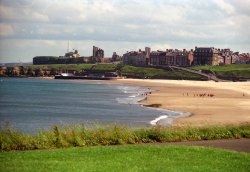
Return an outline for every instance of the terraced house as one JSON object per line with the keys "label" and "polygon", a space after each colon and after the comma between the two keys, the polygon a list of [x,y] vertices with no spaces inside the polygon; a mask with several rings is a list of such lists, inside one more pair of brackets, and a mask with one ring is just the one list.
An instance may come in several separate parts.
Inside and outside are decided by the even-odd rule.
{"label": "terraced house", "polygon": [[150,48],[146,47],[145,46],[145,51],[142,51],[140,48],[139,51],[131,51],[124,54],[123,55],[123,64],[125,65],[142,66],[147,66],[149,63],[150,52]]}
{"label": "terraced house", "polygon": [[193,58],[193,52],[191,51],[186,51],[184,48],[183,51],[175,49],[176,50],[170,49],[165,50],[167,51],[154,51],[150,53],[150,64],[156,66],[187,66],[191,65]]}
{"label": "terraced house", "polygon": [[213,47],[195,47],[194,54],[193,65],[219,65],[220,63],[224,63],[224,61],[223,57],[219,55],[220,51]]}
{"label": "terraced house", "polygon": [[193,65],[212,65],[229,64],[233,64],[239,61],[239,52],[234,52],[229,49],[230,48],[224,49],[217,49],[213,47],[195,47],[194,56],[194,61]]}

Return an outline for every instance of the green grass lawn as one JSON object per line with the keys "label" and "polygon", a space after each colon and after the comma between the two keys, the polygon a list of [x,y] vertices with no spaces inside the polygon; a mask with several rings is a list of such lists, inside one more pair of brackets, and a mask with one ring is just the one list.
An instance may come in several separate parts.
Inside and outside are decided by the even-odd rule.
{"label": "green grass lawn", "polygon": [[250,154],[227,151],[219,149],[199,147],[177,146],[156,146],[131,145],[127,146],[108,146],[104,147],[100,146],[96,147],[74,148],[49,150],[25,151],[0,152],[0,171],[8,172],[9,171],[63,171],[151,171],[149,172],[158,171],[227,171],[225,172],[234,171],[249,171],[250,167]]}
{"label": "green grass lawn", "polygon": [[234,64],[230,65],[216,66],[196,66],[192,67],[192,69],[197,70],[203,70],[201,69],[205,70],[220,71],[224,71],[239,70],[250,70],[250,64]]}
{"label": "green grass lawn", "polygon": [[236,65],[238,64],[232,64],[232,65],[214,66],[196,66],[192,67],[192,69],[197,70],[208,70],[213,71],[216,75],[218,77],[227,79],[250,79],[250,64],[242,64]]}
{"label": "green grass lawn", "polygon": [[[72,71],[80,72],[84,70],[101,71],[106,71],[113,72],[117,71],[119,75],[134,78],[140,78],[163,79],[175,79],[198,80],[207,80],[207,78],[197,74],[188,72],[187,71],[177,70],[172,71],[167,69],[148,67],[138,67],[126,65],[125,66],[121,65],[109,64],[48,64],[46,65],[37,65],[25,66],[21,68],[22,73],[28,73],[30,76],[32,72],[40,73],[38,72],[43,71],[50,71],[53,75],[56,73]],[[235,64],[230,65],[216,66],[194,66],[189,68],[196,70],[202,70],[211,71],[218,77],[224,79],[232,80],[243,79],[250,79],[250,64],[241,64],[239,65]]]}
{"label": "green grass lawn", "polygon": [[26,66],[25,69],[29,69],[29,68],[33,70],[39,69],[54,70],[76,70],[74,71],[88,70],[92,68],[93,64],[48,64],[44,65],[38,65]]}
{"label": "green grass lawn", "polygon": [[148,67],[140,67],[130,66],[126,65],[121,68],[121,74],[124,76],[131,77],[144,78],[161,79],[181,79],[200,80],[205,80],[208,78],[203,78],[202,76],[184,71],[179,70],[171,71],[165,69],[161,69]]}
{"label": "green grass lawn", "polygon": [[113,64],[48,64],[44,65],[37,65],[27,66],[23,67],[27,70],[29,69],[36,70],[40,69],[53,70],[70,70],[79,71],[77,72],[84,70],[99,70],[112,71],[116,71],[117,66]]}

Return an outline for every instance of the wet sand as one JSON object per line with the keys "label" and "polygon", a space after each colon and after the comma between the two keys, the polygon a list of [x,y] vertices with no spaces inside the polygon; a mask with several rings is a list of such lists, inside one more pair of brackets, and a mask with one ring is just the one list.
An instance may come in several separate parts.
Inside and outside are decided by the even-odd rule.
{"label": "wet sand", "polygon": [[190,112],[193,114],[188,117],[179,118],[174,121],[174,125],[196,125],[194,126],[213,125],[238,124],[243,123],[250,122],[250,82],[224,82],[202,81],[194,81],[172,80],[153,80],[131,79],[120,79],[111,82],[118,83],[136,85],[145,86],[150,88],[152,90],[156,90],[152,94],[148,94],[148,98],[142,103],[146,105],[157,104],[161,104],[160,108],[162,108],[175,111]]}

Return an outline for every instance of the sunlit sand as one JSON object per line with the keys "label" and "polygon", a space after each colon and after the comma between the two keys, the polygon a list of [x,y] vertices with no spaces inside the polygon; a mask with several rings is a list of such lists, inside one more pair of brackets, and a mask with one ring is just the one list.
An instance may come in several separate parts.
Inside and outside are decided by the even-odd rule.
{"label": "sunlit sand", "polygon": [[150,87],[154,92],[148,96],[148,97],[143,103],[147,105],[154,104],[162,104],[161,108],[178,111],[189,112],[193,113],[190,117],[179,118],[174,121],[174,125],[207,125],[230,124],[238,124],[248,122],[250,122],[250,82],[224,82],[202,81],[171,80],[153,80],[131,79],[117,79],[116,83],[130,84]]}

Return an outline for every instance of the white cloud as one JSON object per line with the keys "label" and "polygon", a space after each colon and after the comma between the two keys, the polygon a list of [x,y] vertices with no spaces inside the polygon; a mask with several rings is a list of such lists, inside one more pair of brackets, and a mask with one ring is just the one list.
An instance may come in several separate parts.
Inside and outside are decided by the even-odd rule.
{"label": "white cloud", "polygon": [[224,0],[214,0],[215,4],[217,4],[218,7],[222,10],[228,14],[233,14],[235,12],[235,8],[233,7],[234,6]]}
{"label": "white cloud", "polygon": [[169,49],[173,47],[169,44],[163,43],[159,44],[154,44],[150,46],[153,51],[159,50],[166,51],[164,50]]}
{"label": "white cloud", "polygon": [[12,8],[11,7],[3,6],[5,5],[0,5],[0,16],[1,20],[6,19],[13,18],[14,16],[14,12]]}
{"label": "white cloud", "polygon": [[48,22],[49,20],[48,16],[46,14],[40,13],[35,9],[31,8],[16,8],[8,6],[0,5],[0,12],[1,20],[6,20],[10,22],[37,22],[35,23],[42,22]]}
{"label": "white cloud", "polygon": [[14,35],[14,30],[12,26],[8,24],[2,23],[0,23],[0,36],[10,36]]}
{"label": "white cloud", "polygon": [[233,5],[238,14],[244,14],[249,16],[250,14],[250,0],[227,0],[231,3],[232,7]]}
{"label": "white cloud", "polygon": [[[0,39],[11,39],[23,45],[31,46],[30,53],[33,54],[42,55],[40,49],[49,50],[48,53],[62,55],[66,46],[60,43],[68,40],[72,40],[72,46],[79,49],[82,54],[90,55],[92,46],[97,45],[104,49],[107,56],[111,56],[112,52],[116,51],[121,54],[128,50],[142,49],[146,46],[151,46],[152,49],[181,48],[191,48],[196,45],[212,46],[221,45],[230,45],[242,48],[238,51],[244,50],[248,50],[250,37],[250,11],[250,0],[210,0],[206,1],[200,0],[148,0],[144,1],[138,0],[40,0],[19,0],[15,1],[5,0],[0,0],[0,21],[3,32],[1,31]],[[28,58],[27,53],[24,53],[21,47],[14,46],[16,57],[23,53],[26,58]],[[1,50],[8,52],[8,47]],[[35,44],[28,44],[32,42]],[[57,47],[64,47],[63,49]]]}
{"label": "white cloud", "polygon": [[191,32],[183,30],[175,30],[177,31],[173,31],[173,34],[176,36],[181,37],[194,38],[207,39],[212,38],[212,36],[208,34],[204,33]]}

